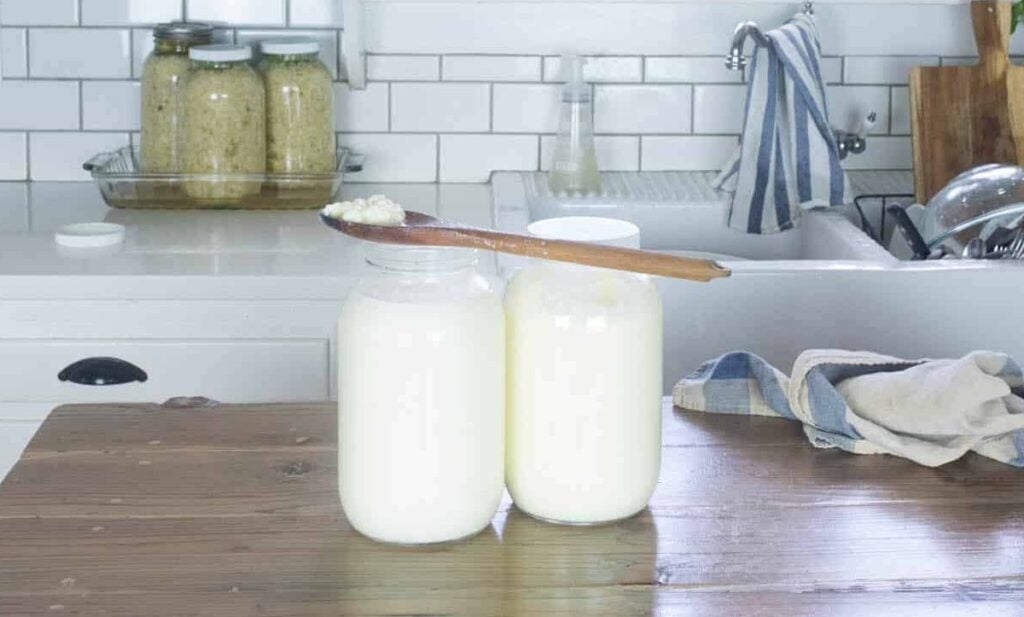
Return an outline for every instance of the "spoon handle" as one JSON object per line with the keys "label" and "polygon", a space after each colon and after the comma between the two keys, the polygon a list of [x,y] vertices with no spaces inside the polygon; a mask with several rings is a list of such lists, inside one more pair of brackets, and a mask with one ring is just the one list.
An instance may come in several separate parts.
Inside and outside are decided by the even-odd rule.
{"label": "spoon handle", "polygon": [[553,240],[476,228],[456,228],[450,230],[457,245],[532,257],[674,278],[704,282],[731,276],[731,271],[714,261],[676,256],[664,253],[561,240]]}

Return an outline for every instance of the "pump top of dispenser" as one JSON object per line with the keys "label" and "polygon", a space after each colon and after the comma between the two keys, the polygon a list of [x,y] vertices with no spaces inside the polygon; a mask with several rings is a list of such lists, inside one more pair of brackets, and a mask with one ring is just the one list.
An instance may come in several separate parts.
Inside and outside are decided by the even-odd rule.
{"label": "pump top of dispenser", "polygon": [[578,55],[572,54],[567,54],[562,57],[562,70],[564,81],[562,97],[563,102],[590,102],[592,97],[591,88],[584,78],[584,71],[586,59]]}

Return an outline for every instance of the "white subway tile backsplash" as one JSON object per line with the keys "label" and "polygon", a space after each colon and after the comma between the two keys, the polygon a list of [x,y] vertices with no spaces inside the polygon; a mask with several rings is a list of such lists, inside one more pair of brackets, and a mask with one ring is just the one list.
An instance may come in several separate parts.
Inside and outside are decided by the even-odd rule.
{"label": "white subway tile backsplash", "polygon": [[891,112],[891,134],[896,135],[910,135],[911,131],[910,111],[909,88],[905,87],[894,87],[891,92],[891,99],[892,103]]}
{"label": "white subway tile backsplash", "polygon": [[737,134],[742,131],[745,114],[745,106],[747,89],[745,85],[697,85],[694,91],[694,132],[705,134]]}
{"label": "white subway tile backsplash", "polygon": [[256,30],[246,29],[236,31],[235,41],[240,44],[247,44],[253,47],[254,54],[258,62],[260,42],[271,39],[286,37],[298,37],[315,39],[319,45],[319,56],[321,61],[330,71],[333,77],[337,78],[338,66],[338,54],[337,33],[333,31],[317,30],[302,30],[294,29],[286,31],[278,30]]}
{"label": "white subway tile backsplash", "polygon": [[75,29],[59,28],[35,28],[29,32],[29,73],[34,78],[128,78],[131,73],[131,47],[129,30],[79,28]]}
{"label": "white subway tile backsplash", "polygon": [[82,163],[98,153],[113,150],[128,145],[129,137],[127,133],[101,133],[48,132],[30,134],[30,163],[31,179],[39,181],[90,181],[90,175],[82,169]]}
{"label": "white subway tile backsplash", "polygon": [[[453,2],[446,0],[365,2],[368,87],[361,91],[336,83],[336,128],[342,141],[367,152],[367,170],[351,178],[366,181],[483,181],[494,169],[547,168],[557,132],[562,78],[560,52],[569,33],[589,55],[587,78],[594,82],[595,146],[603,170],[716,169],[732,151],[742,126],[745,96],[744,73],[726,70],[722,52],[736,23],[751,18],[766,27],[782,22],[794,9],[784,2],[603,2],[592,10],[576,2]],[[149,24],[183,17],[227,22],[217,39],[249,43],[281,36],[313,36],[321,40],[323,62],[344,82],[340,53],[343,0],[0,0],[0,49],[3,53],[0,90],[0,177],[78,176],[78,160],[62,170],[57,162],[34,173],[34,143],[56,152],[60,130],[71,132],[69,149],[98,135],[116,138],[138,130],[139,84],[143,62],[152,47]],[[906,74],[914,65],[975,63],[966,6],[927,6],[904,0],[886,4],[885,19],[880,21],[873,8],[848,2],[824,3],[819,16],[825,54],[821,67],[829,89],[830,121],[838,129],[854,130],[871,110],[880,115],[866,154],[849,158],[851,169],[907,167],[909,122]],[[1015,54],[1024,53],[1024,39],[1012,40]]]}
{"label": "white subway tile backsplash", "polygon": [[738,138],[729,136],[643,136],[642,141],[642,153],[641,168],[646,171],[686,170],[691,171],[717,171],[726,163],[738,145]]}
{"label": "white subway tile backsplash", "polygon": [[202,21],[221,22],[234,25],[285,26],[285,0],[186,0],[186,11],[187,19],[195,21]]}
{"label": "white subway tile backsplash", "polygon": [[521,81],[541,81],[541,58],[537,56],[496,56],[454,55],[442,57],[442,79],[454,81],[516,82]]}
{"label": "white subway tile backsplash", "polygon": [[17,130],[77,130],[79,126],[79,83],[70,81],[44,81],[40,80],[28,81],[5,80],[0,85],[0,130],[12,129]]}
{"label": "white subway tile backsplash", "polygon": [[337,131],[346,132],[386,132],[388,128],[388,85],[384,83],[369,83],[364,90],[354,90],[344,83],[335,84],[335,123]]}
{"label": "white subway tile backsplash", "polygon": [[743,81],[743,72],[727,69],[722,55],[711,57],[649,57],[645,59],[645,82],[704,83],[737,83]]}
{"label": "white subway tile backsplash", "polygon": [[27,77],[27,30],[22,28],[3,28],[0,32],[0,40],[2,59],[2,76],[8,78]]}
{"label": "white subway tile backsplash", "polygon": [[834,128],[849,131],[859,130],[866,116],[873,112],[877,114],[877,121],[873,132],[877,134],[885,134],[889,132],[890,124],[889,120],[890,112],[889,88],[882,86],[833,86],[828,89],[828,103],[830,120]]}
{"label": "white subway tile backsplash", "polygon": [[434,182],[437,177],[437,139],[436,135],[410,134],[353,134],[339,134],[339,143],[366,157],[362,172],[346,174],[346,181],[361,182],[389,181],[394,182]]}
{"label": "white subway tile backsplash", "polygon": [[907,84],[910,71],[914,66],[938,66],[940,59],[936,56],[914,57],[864,57],[852,56],[845,59],[844,84]]}
{"label": "white subway tile backsplash", "polygon": [[552,133],[557,132],[561,85],[553,84],[495,84],[493,96],[493,131],[501,133]]}
{"label": "white subway tile backsplash", "polygon": [[440,60],[439,56],[397,55],[387,56],[371,55],[367,57],[367,78],[372,81],[437,81],[440,76]]}
{"label": "white subway tile backsplash", "polygon": [[139,130],[140,102],[140,86],[138,82],[111,81],[91,81],[82,83],[82,96],[83,128],[87,130],[120,131]]}
{"label": "white subway tile backsplash", "polygon": [[844,167],[849,170],[908,170],[913,168],[911,138],[900,136],[876,136],[869,137],[866,151],[862,154],[851,156],[844,161]]}
{"label": "white subway tile backsplash", "polygon": [[140,78],[144,61],[154,47],[151,29],[133,29],[131,33],[132,47],[132,77]]}
{"label": "white subway tile backsplash", "polygon": [[27,179],[27,164],[26,133],[7,133],[0,133],[0,181],[15,181]]}
{"label": "white subway tile backsplash", "polygon": [[294,26],[301,26],[306,27],[310,26],[339,28],[343,26],[341,0],[289,0],[289,25]]}
{"label": "white subway tile backsplash", "polygon": [[182,19],[182,0],[81,0],[81,20],[83,25],[117,25],[150,24]]}
{"label": "white subway tile backsplash", "polygon": [[837,84],[842,83],[843,77],[843,59],[839,57],[823,57],[821,67],[822,74],[826,84]]}
{"label": "white subway tile backsplash", "polygon": [[[587,58],[584,68],[584,79],[591,82],[638,82],[642,80],[643,70],[641,57],[594,56]],[[566,77],[563,73],[561,57],[557,56],[549,56],[544,58],[543,74],[545,81],[564,82]]]}
{"label": "white subway tile backsplash", "polygon": [[0,5],[0,23],[7,25],[74,25],[78,23],[78,0],[1,0]]}
{"label": "white subway tile backsplash", "polygon": [[692,130],[691,115],[693,87],[688,85],[596,85],[595,90],[595,131],[599,133],[688,133]]}
{"label": "white subway tile backsplash", "polygon": [[538,169],[538,137],[533,135],[442,135],[440,143],[440,182],[487,182],[492,171],[534,170]]}
{"label": "white subway tile backsplash", "polygon": [[[598,166],[601,171],[635,171],[639,169],[640,138],[635,136],[603,136],[599,135],[594,137],[595,152],[598,162]],[[554,149],[557,137],[546,135],[541,137],[541,167],[545,172],[551,168]]]}
{"label": "white subway tile backsplash", "polygon": [[490,125],[490,86],[486,84],[454,83],[392,83],[391,88],[391,130],[398,132],[488,132]]}
{"label": "white subway tile backsplash", "polygon": [[968,66],[978,64],[978,57],[943,57],[941,60],[941,66]]}

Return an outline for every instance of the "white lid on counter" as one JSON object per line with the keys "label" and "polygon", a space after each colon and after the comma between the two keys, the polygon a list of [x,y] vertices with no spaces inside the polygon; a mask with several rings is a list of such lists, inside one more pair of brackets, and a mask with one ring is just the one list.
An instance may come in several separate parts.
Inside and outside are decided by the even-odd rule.
{"label": "white lid on counter", "polygon": [[247,45],[223,44],[212,44],[192,47],[189,51],[189,58],[195,60],[211,62],[232,62],[249,60],[252,56],[252,49]]}
{"label": "white lid on counter", "polygon": [[282,38],[280,39],[271,39],[261,43],[261,52],[266,55],[297,55],[319,53],[320,49],[320,45],[315,39],[307,38]]}
{"label": "white lid on counter", "polygon": [[60,227],[55,234],[55,242],[61,246],[76,248],[97,248],[117,245],[124,241],[125,227],[121,224],[101,222],[90,222],[86,223],[71,224]]}

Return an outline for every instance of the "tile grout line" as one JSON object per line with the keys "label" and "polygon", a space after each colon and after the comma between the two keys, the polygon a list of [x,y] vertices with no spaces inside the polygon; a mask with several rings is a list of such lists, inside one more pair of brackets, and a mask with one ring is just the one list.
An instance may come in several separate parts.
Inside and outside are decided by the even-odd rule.
{"label": "tile grout line", "polygon": [[441,182],[441,134],[434,134],[435,144],[435,171],[434,182]]}
{"label": "tile grout line", "polygon": [[32,172],[31,165],[31,135],[27,130],[25,133],[25,176],[26,180],[30,180],[32,178],[31,173]]}

